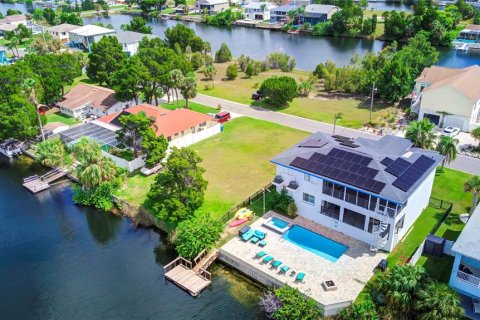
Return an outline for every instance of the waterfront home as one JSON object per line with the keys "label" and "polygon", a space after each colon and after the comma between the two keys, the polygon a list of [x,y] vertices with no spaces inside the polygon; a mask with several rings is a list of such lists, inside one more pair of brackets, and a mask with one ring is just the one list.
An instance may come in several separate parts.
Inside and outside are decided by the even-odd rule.
{"label": "waterfront home", "polygon": [[452,46],[456,48],[457,50],[461,50],[466,51],[470,49],[480,49],[480,25],[469,24],[460,33],[458,37],[452,42]]}
{"label": "waterfront home", "polygon": [[136,32],[130,31],[121,31],[116,34],[118,41],[122,46],[122,49],[127,55],[129,57],[136,54],[138,52],[138,48],[141,40],[146,37],[147,38],[152,39],[156,37],[156,36],[149,34],[144,34]]}
{"label": "waterfront home", "polygon": [[244,14],[244,18],[248,20],[270,20],[270,14],[271,10],[277,7],[277,6],[269,2],[251,2],[249,3],[243,7],[245,11]]}
{"label": "waterfront home", "polygon": [[310,4],[306,6],[305,5],[305,9],[303,17],[303,23],[310,23],[312,26],[320,22],[324,22],[331,19],[332,15],[341,9],[339,7],[332,5],[314,4]]}
{"label": "waterfront home", "polygon": [[54,38],[56,38],[65,44],[70,42],[70,32],[76,29],[80,28],[80,26],[66,23],[58,25],[46,29],[47,33],[51,34]]}
{"label": "waterfront home", "polygon": [[119,112],[101,118],[98,120],[115,126],[120,127],[119,118],[124,115],[144,113],[150,119],[152,119],[152,128],[157,136],[163,135],[168,141],[170,146],[174,146],[179,148],[187,146],[205,139],[220,132],[222,128],[222,125],[214,121],[214,117],[183,108],[172,110],[167,109],[148,104],[140,104]]}
{"label": "waterfront home", "polygon": [[461,300],[467,317],[473,319],[480,319],[480,238],[479,234],[480,226],[480,205],[476,209],[469,219],[465,227],[451,249],[452,253],[455,257],[449,283],[451,287],[461,295]]}
{"label": "waterfront home", "polygon": [[197,12],[197,11],[194,5],[192,5],[180,4],[174,8],[175,12],[175,14],[182,15],[186,15],[191,14]]}
{"label": "waterfront home", "polygon": [[411,141],[391,135],[387,135],[378,140],[363,138],[349,139],[342,136],[331,136],[320,133],[316,133],[272,159],[271,162],[276,165],[276,176],[273,182],[279,193],[283,188],[292,196],[298,209],[297,214],[318,224],[369,244],[372,251],[380,250],[391,251],[402,239],[418,217],[428,205],[435,175],[436,167],[443,158],[438,152],[413,147]]}
{"label": "waterfront home", "polygon": [[272,23],[279,22],[288,22],[289,18],[288,14],[292,11],[296,11],[299,7],[295,5],[287,4],[289,5],[284,5],[273,8],[270,12],[270,20]]}
{"label": "waterfront home", "polygon": [[424,69],[421,74],[416,80],[413,94],[412,105],[412,111],[419,115],[419,120],[427,118],[433,123],[441,127],[451,126],[460,128],[461,131],[469,132],[480,125],[480,91],[479,87],[480,79],[480,65],[474,65],[461,69],[451,68],[436,66]]}
{"label": "waterfront home", "polygon": [[310,0],[294,0],[290,1],[290,5],[291,4],[295,5],[299,7],[304,7],[312,3],[312,1]]}
{"label": "waterfront home", "polygon": [[0,19],[0,35],[5,35],[6,32],[10,32],[15,30],[18,26],[18,25],[22,24],[30,28],[32,24],[30,19],[25,15],[21,14],[17,14],[19,15],[14,15],[6,16],[2,19]]}
{"label": "waterfront home", "polygon": [[118,101],[115,97],[115,91],[107,88],[85,84],[79,84],[66,93],[62,100],[56,103],[59,109],[62,113],[77,119],[83,119],[90,116],[97,117],[101,117],[115,113],[125,109],[133,105],[135,101]]}
{"label": "waterfront home", "polygon": [[209,15],[213,15],[223,11],[229,8],[230,4],[231,3],[227,0],[199,0],[195,1],[195,8],[199,13],[203,14],[205,13]]}
{"label": "waterfront home", "polygon": [[111,35],[115,35],[116,31],[111,29],[106,28],[94,25],[86,25],[81,27],[80,27],[69,32],[70,42],[72,46],[90,51],[91,45],[99,41],[104,36]]}

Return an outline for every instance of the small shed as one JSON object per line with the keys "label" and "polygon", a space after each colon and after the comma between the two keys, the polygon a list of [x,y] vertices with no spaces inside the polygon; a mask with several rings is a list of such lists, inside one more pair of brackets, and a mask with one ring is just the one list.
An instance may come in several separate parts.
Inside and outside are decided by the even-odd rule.
{"label": "small shed", "polygon": [[437,257],[441,257],[443,254],[446,240],[444,238],[438,237],[432,234],[429,234],[425,240],[424,251],[422,251],[426,254]]}

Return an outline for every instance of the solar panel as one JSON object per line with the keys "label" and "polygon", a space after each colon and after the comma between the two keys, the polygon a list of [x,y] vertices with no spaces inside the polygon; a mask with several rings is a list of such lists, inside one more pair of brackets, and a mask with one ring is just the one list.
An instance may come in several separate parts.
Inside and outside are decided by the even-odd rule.
{"label": "solar panel", "polygon": [[385,170],[385,171],[390,173],[395,176],[398,177],[410,167],[411,163],[401,158],[398,158],[390,164]]}
{"label": "solar panel", "polygon": [[420,179],[435,162],[436,161],[426,156],[422,155],[400,176],[391,184],[405,192],[406,192]]}
{"label": "solar panel", "polygon": [[382,191],[386,184],[382,182],[379,181],[375,181],[375,183],[371,189],[374,192],[378,194]]}
{"label": "solar panel", "polygon": [[394,160],[388,157],[386,157],[380,161],[380,163],[386,166],[389,166],[393,161],[394,163]]}

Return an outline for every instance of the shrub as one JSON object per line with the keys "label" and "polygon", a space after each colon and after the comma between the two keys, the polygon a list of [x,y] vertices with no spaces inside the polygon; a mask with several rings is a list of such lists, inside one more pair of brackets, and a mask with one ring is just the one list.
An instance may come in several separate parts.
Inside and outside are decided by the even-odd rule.
{"label": "shrub", "polygon": [[255,71],[253,63],[250,62],[246,67],[245,72],[246,76],[250,78],[251,77],[254,75],[255,75]]}
{"label": "shrub", "polygon": [[301,294],[299,290],[286,285],[274,290],[275,295],[280,301],[281,307],[278,309],[271,315],[272,319],[281,320],[301,319],[304,320],[318,320],[322,316],[322,312],[314,300]]}
{"label": "shrub", "polygon": [[226,44],[224,43],[222,43],[220,48],[215,54],[215,61],[220,63],[227,62],[232,60],[232,55],[230,50]]}
{"label": "shrub", "polygon": [[293,70],[296,64],[295,59],[283,53],[279,52],[273,52],[275,53],[271,53],[268,57],[270,68],[275,69],[279,69],[285,72],[288,72]]}
{"label": "shrub", "polygon": [[191,59],[192,68],[195,70],[197,70],[204,66],[205,62],[205,59],[203,54],[199,52],[196,52],[192,54]]}
{"label": "shrub", "polygon": [[175,243],[177,252],[182,256],[188,259],[194,258],[196,256],[204,249],[211,248],[220,238],[220,234],[223,229],[223,225],[221,221],[212,218],[208,215],[197,215],[190,219],[181,222],[176,229],[176,236]]}
{"label": "shrub", "polygon": [[294,79],[288,76],[284,76],[278,77],[274,76],[267,79],[261,84],[260,90],[265,97],[274,105],[281,106],[286,104],[294,99],[297,95],[297,85]]}
{"label": "shrub", "polygon": [[351,305],[351,306],[342,310],[335,316],[334,320],[349,320],[353,319],[362,320],[378,320],[379,318],[377,311],[373,303],[369,297],[368,299],[360,303]]}
{"label": "shrub", "polygon": [[292,197],[288,195],[287,191],[283,189],[281,189],[283,190],[279,193],[274,190],[271,195],[269,199],[269,207],[270,207],[274,210],[279,213],[288,214],[290,215],[289,212],[294,211],[293,214],[294,216],[296,213],[296,207],[291,207],[289,206],[293,203],[294,205],[294,201]]}
{"label": "shrub", "polygon": [[321,63],[319,64],[318,64],[313,72],[314,75],[319,79],[323,79],[327,73],[327,69],[325,65],[326,64]]}
{"label": "shrub", "polygon": [[226,75],[229,80],[234,80],[238,75],[237,66],[234,64],[232,64],[228,66],[226,71]]}
{"label": "shrub", "polygon": [[232,11],[231,9],[227,9],[215,15],[211,16],[205,15],[204,19],[207,24],[211,25],[222,26],[220,25],[228,26],[233,25],[231,24],[237,20],[242,19],[242,15],[240,12],[236,11]]}

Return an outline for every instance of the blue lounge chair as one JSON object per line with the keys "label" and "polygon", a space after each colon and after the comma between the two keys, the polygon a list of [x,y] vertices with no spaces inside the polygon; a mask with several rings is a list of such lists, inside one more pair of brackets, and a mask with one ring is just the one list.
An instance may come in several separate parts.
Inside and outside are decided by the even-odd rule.
{"label": "blue lounge chair", "polygon": [[246,242],[250,240],[254,235],[254,231],[251,229],[248,230],[248,231],[244,233],[241,237],[242,240]]}
{"label": "blue lounge chair", "polygon": [[280,273],[281,274],[286,274],[286,272],[290,269],[288,265],[285,265],[281,268]]}
{"label": "blue lounge chair", "polygon": [[295,281],[302,282],[305,276],[305,273],[301,272],[300,271],[296,277]]}
{"label": "blue lounge chair", "polygon": [[259,230],[255,230],[254,232],[254,236],[260,239],[261,240],[263,240],[265,237],[266,236],[265,232],[263,232]]}
{"label": "blue lounge chair", "polygon": [[265,256],[266,254],[267,256],[267,253],[263,251],[261,251],[257,253],[254,258],[261,258]]}
{"label": "blue lounge chair", "polygon": [[266,244],[267,244],[265,240],[260,241],[258,244],[261,248],[262,247],[266,246]]}
{"label": "blue lounge chair", "polygon": [[275,260],[272,265],[272,269],[277,269],[282,263],[283,262],[279,260]]}
{"label": "blue lounge chair", "polygon": [[273,260],[273,257],[269,255],[265,257],[262,262],[267,263],[268,263]]}
{"label": "blue lounge chair", "polygon": [[255,236],[253,236],[250,241],[251,242],[255,244],[256,244],[261,240]]}

